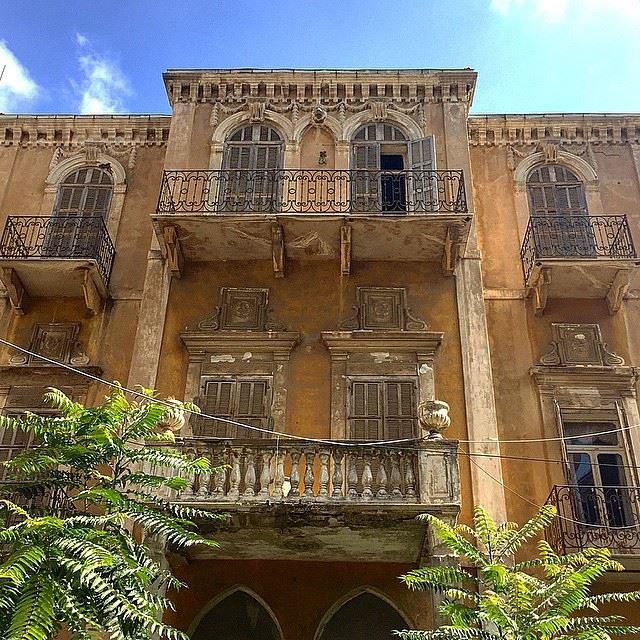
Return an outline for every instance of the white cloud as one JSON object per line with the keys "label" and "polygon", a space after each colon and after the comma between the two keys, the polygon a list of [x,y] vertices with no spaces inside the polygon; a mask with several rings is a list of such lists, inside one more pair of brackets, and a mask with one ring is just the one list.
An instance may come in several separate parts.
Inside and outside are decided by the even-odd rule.
{"label": "white cloud", "polygon": [[560,23],[572,16],[577,16],[591,18],[613,18],[640,21],[640,2],[636,0],[491,0],[490,5],[493,10],[501,15],[506,16],[518,9],[531,10],[547,23],[554,24]]}
{"label": "white cloud", "polygon": [[71,80],[71,83],[78,96],[78,111],[83,114],[93,114],[120,113],[126,111],[124,100],[131,92],[129,82],[116,61],[103,54],[94,51],[88,38],[82,34],[76,33],[76,42],[80,49],[78,62],[84,78],[79,82]]}
{"label": "white cloud", "polygon": [[5,40],[0,40],[0,72],[2,76],[0,83],[0,112],[18,111],[20,107],[30,103],[37,98],[40,89],[27,70],[20,62],[9,48]]}

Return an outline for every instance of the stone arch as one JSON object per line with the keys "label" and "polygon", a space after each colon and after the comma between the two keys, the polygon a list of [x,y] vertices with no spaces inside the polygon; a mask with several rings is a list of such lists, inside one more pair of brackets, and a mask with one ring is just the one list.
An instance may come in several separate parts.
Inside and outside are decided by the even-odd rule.
{"label": "stone arch", "polygon": [[[309,128],[313,126],[312,118],[312,114],[306,114],[300,118],[295,125],[292,132],[292,139],[297,144],[301,143],[302,138]],[[339,120],[333,116],[327,115],[326,120],[320,125],[316,125],[329,130],[336,142],[343,140],[343,129]]]}
{"label": "stone arch", "polygon": [[[561,164],[572,170],[584,183],[586,187],[598,186],[598,177],[596,172],[591,165],[577,155],[561,150],[557,150],[557,159],[553,164]],[[545,152],[539,151],[523,158],[517,166],[514,173],[514,182],[518,188],[525,189],[527,179],[531,171],[540,165],[545,163]]]}
{"label": "stone arch", "polygon": [[41,214],[48,215],[53,211],[59,186],[68,175],[81,168],[109,164],[113,183],[113,193],[109,210],[105,223],[109,234],[113,242],[116,242],[127,187],[126,172],[123,166],[117,159],[98,148],[97,153],[88,161],[86,152],[81,152],[59,161],[50,171],[45,181],[44,196],[41,207]]}
{"label": "stone arch", "polygon": [[59,161],[49,173],[46,179],[46,185],[57,189],[58,185],[70,174],[77,170],[87,166],[95,167],[97,165],[110,164],[115,194],[117,187],[126,185],[126,171],[120,162],[113,157],[103,152],[99,151],[95,160],[89,162],[83,152]]}
{"label": "stone arch", "polygon": [[[393,109],[387,109],[386,114],[385,121],[395,125],[401,128],[407,136],[408,140],[416,140],[422,138],[424,134],[418,123],[412,117]],[[343,126],[343,133],[344,139],[350,142],[358,129],[363,125],[371,123],[373,120],[371,110],[366,109],[347,118]]]}
{"label": "stone arch", "polygon": [[[224,145],[227,139],[232,132],[244,125],[253,124],[250,119],[249,112],[244,110],[231,115],[220,122],[213,132],[211,141],[212,145]],[[290,143],[293,137],[292,126],[291,122],[282,115],[269,109],[265,109],[264,114],[264,123],[275,127],[280,134],[285,143]]]}
{"label": "stone arch", "polygon": [[[380,608],[380,602],[387,608],[387,614],[392,612],[395,616],[396,624],[400,624],[403,629],[414,627],[410,619],[386,594],[371,586],[364,586],[353,590],[342,597],[331,606],[325,613],[319,624],[313,640],[329,640],[340,637],[335,635],[332,627],[332,621],[336,623],[340,622],[344,629],[345,637],[351,640],[361,640],[356,633],[354,636],[354,630],[344,625],[336,616],[347,611],[346,607],[363,597],[373,598],[378,601],[376,605],[381,614],[384,610]],[[368,632],[367,639],[376,640],[376,636],[370,630],[376,626],[368,617],[365,622]],[[386,615],[388,622],[393,621],[394,615]],[[383,631],[382,627],[378,626],[378,630]],[[390,640],[393,636],[389,635]]]}
{"label": "stone arch", "polygon": [[[234,637],[232,632],[236,631],[238,640],[242,639],[244,630],[238,625],[242,624],[259,627],[263,635],[259,637],[264,640],[283,640],[282,630],[278,621],[269,605],[254,591],[243,585],[235,585],[223,591],[207,603],[194,619],[188,630],[189,637],[195,640],[223,640]],[[220,609],[221,605],[230,603],[237,608],[242,601],[249,604],[253,602],[260,607],[255,618],[251,616],[241,616],[237,625],[228,625],[232,635],[222,636],[214,629],[207,633],[208,616],[214,619],[216,608]],[[229,607],[226,613],[233,616],[233,608]],[[220,612],[222,622],[225,613],[223,608]],[[260,617],[260,611],[265,615]],[[238,602],[233,602],[234,598]],[[249,637],[258,637],[253,635]]]}

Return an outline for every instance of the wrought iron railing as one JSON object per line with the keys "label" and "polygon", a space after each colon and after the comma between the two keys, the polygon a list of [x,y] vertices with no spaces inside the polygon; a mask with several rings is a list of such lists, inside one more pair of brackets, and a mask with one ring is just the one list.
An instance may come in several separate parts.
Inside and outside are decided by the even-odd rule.
{"label": "wrought iron railing", "polygon": [[410,213],[464,213],[468,211],[462,170],[428,171],[301,170],[284,169],[280,170],[205,170],[164,171],[157,213],[323,213],[327,214]]}
{"label": "wrought iron railing", "polygon": [[574,216],[570,215],[531,216],[530,218],[521,251],[525,281],[528,281],[536,262],[542,259],[635,259],[636,253],[626,215],[591,216],[587,215]]}
{"label": "wrought iron railing", "polygon": [[545,536],[550,545],[559,553],[568,553],[578,551],[591,547],[606,548],[617,554],[640,554],[640,487],[616,486],[573,486],[555,486],[546,502],[557,507],[559,515],[546,530]]}
{"label": "wrought iron railing", "polygon": [[110,276],[115,250],[102,217],[68,216],[8,216],[0,244],[0,259],[50,259],[55,258],[95,260],[99,271],[106,284]]}

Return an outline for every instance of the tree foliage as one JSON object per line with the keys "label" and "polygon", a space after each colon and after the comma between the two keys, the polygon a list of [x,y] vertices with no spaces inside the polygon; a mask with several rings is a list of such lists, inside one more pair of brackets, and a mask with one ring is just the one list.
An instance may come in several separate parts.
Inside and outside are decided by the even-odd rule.
{"label": "tree foliage", "polygon": [[449,550],[467,562],[471,569],[460,566],[430,566],[412,570],[400,578],[411,589],[429,589],[441,595],[439,613],[448,624],[429,631],[402,631],[398,634],[405,640],[608,640],[613,637],[640,633],[640,627],[628,626],[622,616],[600,614],[601,605],[616,602],[632,602],[640,600],[640,591],[591,595],[590,586],[608,571],[622,571],[623,567],[612,559],[608,549],[587,549],[578,553],[558,556],[545,540],[537,542],[538,556],[534,559],[513,564],[512,558],[521,547],[540,533],[556,516],[555,507],[546,505],[522,527],[510,522],[497,525],[482,506],[474,510],[474,528],[460,524],[454,527],[431,515],[422,516]]}
{"label": "tree foliage", "polygon": [[142,390],[144,397],[140,402],[129,402],[123,390],[115,389],[100,407],[88,408],[53,389],[44,397],[61,414],[57,417],[28,413],[18,418],[0,417],[0,428],[21,430],[31,435],[37,444],[4,463],[10,482],[3,484],[4,499],[0,499],[0,637],[6,640],[49,640],[65,627],[74,640],[87,640],[106,637],[116,640],[147,640],[151,637],[185,640],[186,635],[161,622],[162,612],[172,604],[163,595],[165,588],[181,586],[154,551],[154,545],[169,544],[173,549],[216,544],[198,535],[193,520],[216,518],[216,514],[169,502],[167,496],[186,487],[185,475],[216,472],[204,458],[192,459],[175,449],[173,432],[160,429],[164,420],[179,417],[187,406],[175,401],[171,406],[157,402],[150,391]]}

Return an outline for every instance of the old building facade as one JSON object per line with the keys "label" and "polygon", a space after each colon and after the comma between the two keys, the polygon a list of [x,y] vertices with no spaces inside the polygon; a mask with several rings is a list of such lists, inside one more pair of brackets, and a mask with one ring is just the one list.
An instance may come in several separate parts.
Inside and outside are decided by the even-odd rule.
{"label": "old building facade", "polygon": [[[326,640],[437,624],[432,598],[405,590],[396,577],[413,566],[442,561],[443,551],[414,516],[424,512],[468,522],[474,505],[485,504],[497,518],[521,521],[549,499],[564,516],[546,535],[559,550],[609,545],[630,569],[614,587],[637,588],[640,435],[636,383],[640,352],[637,242],[640,232],[640,115],[471,116],[476,73],[467,69],[387,71],[173,70],[164,74],[171,116],[0,116],[0,278],[4,289],[0,336],[49,360],[6,348],[0,363],[0,404],[6,412],[42,411],[42,390],[52,384],[89,403],[98,402],[107,389],[85,374],[157,389],[163,394],[196,401],[204,414],[191,418],[180,435],[185,448],[227,466],[225,472],[194,479],[177,499],[229,512],[228,522],[209,531],[221,548],[181,557],[166,550],[167,559],[189,588],[177,593],[170,621],[198,640],[247,637]],[[2,457],[27,444],[4,435]]]}

